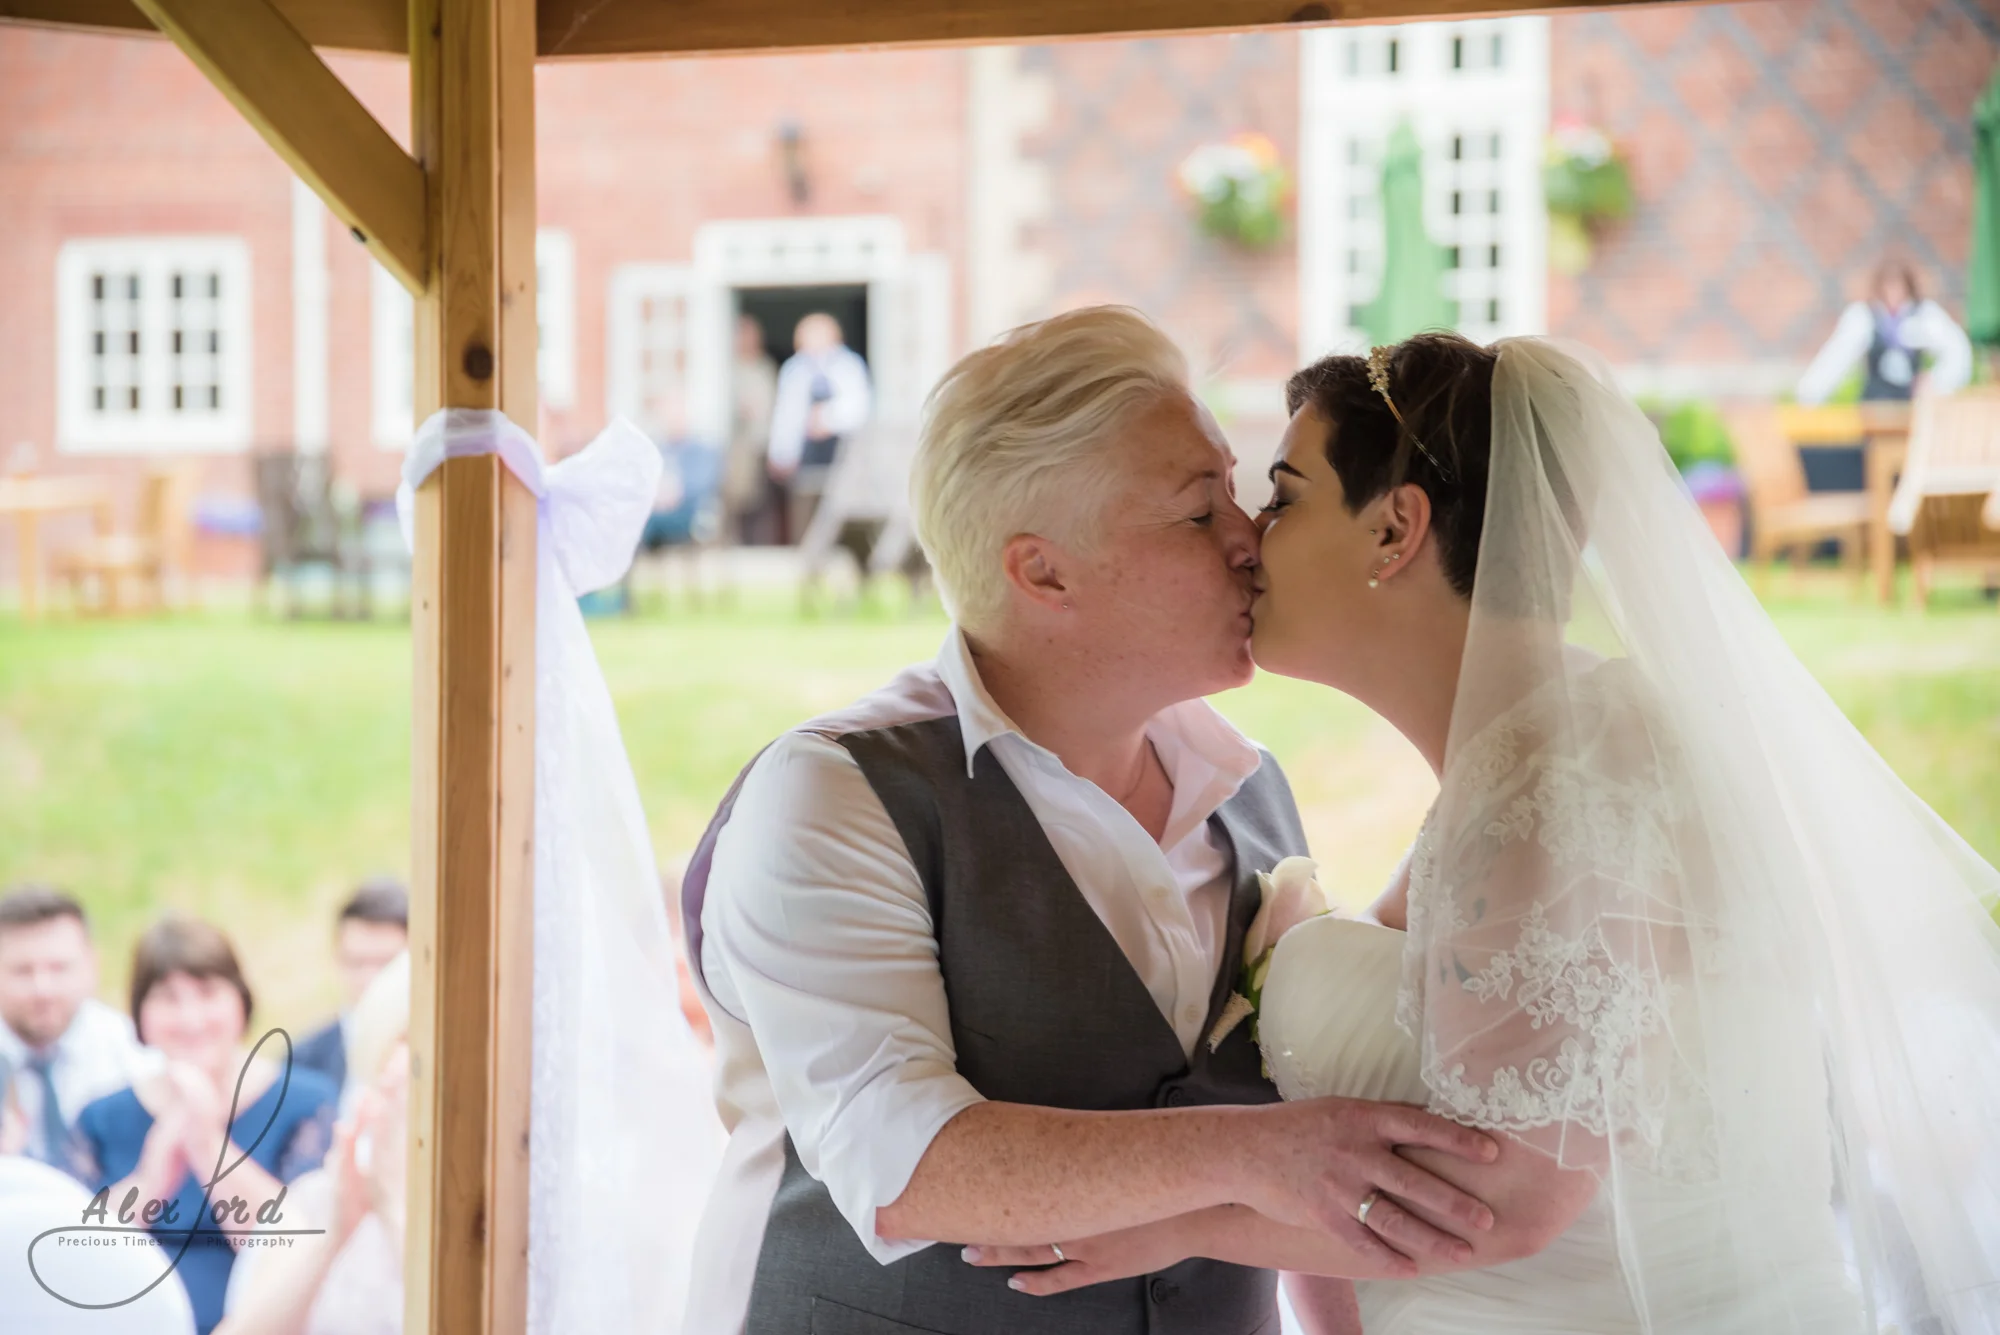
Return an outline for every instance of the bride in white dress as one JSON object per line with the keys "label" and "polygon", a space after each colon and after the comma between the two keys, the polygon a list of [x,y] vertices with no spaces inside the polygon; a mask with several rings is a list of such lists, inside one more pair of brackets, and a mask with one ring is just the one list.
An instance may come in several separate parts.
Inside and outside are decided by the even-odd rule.
{"label": "bride in white dress", "polygon": [[1302,372],[1266,532],[1255,648],[1261,665],[1349,690],[1397,724],[1439,769],[1441,790],[1403,873],[1370,922],[1313,920],[1280,944],[1262,998],[1261,1034],[1274,1077],[1288,1099],[1329,1094],[1411,1100],[1476,1126],[1506,1131],[1599,1184],[1573,1225],[1540,1254],[1486,1270],[1359,1286],[1365,1331],[1707,1332],[1993,1330],[2000,1321],[1993,1089],[2000,1024],[2000,950],[1988,912],[2000,880],[1889,772],[1797,663],[1699,523],[1645,418],[1583,357],[1534,339],[1486,349],[1435,336]]}
{"label": "bride in white dress", "polygon": [[[1296,927],[1278,944],[1260,995],[1259,1037],[1282,1094],[1403,1100],[1515,1138],[1550,1160],[1548,1189],[1573,1197],[1579,1212],[1539,1253],[1485,1268],[1356,1284],[1293,1273],[1292,1302],[1312,1329],[1365,1332],[1721,1335],[2000,1332],[2000,934],[1990,916],[2000,877],[1895,777],[1794,658],[1697,517],[1650,425],[1588,353],[1528,339],[1482,348],[1450,335],[1424,335],[1369,358],[1330,357],[1296,376],[1264,534],[1254,653],[1264,668],[1329,684],[1367,703],[1404,733],[1439,773],[1440,793],[1398,878],[1365,921],[1325,916]],[[1100,1280],[1181,1249],[1333,1275],[1361,1273],[1334,1256],[1310,1264],[1238,1212],[1071,1244],[1037,1287],[1056,1288],[1071,1265]],[[1368,1201],[1370,1229],[1396,1217],[1394,1197]]]}

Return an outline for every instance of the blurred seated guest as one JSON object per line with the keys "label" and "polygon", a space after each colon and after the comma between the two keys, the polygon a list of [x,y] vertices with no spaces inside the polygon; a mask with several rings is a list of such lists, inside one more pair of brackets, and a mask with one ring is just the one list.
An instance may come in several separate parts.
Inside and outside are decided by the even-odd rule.
{"label": "blurred seated guest", "polygon": [[174,1223],[162,1218],[150,1232],[170,1256],[186,1246],[176,1270],[190,1298],[200,1335],[206,1335],[221,1321],[226,1281],[237,1251],[209,1211],[209,1202],[241,1201],[241,1214],[232,1206],[226,1227],[231,1233],[255,1229],[258,1209],[282,1198],[286,1184],[320,1163],[328,1148],[339,1090],[320,1072],[282,1067],[283,1045],[275,1041],[253,1055],[245,1046],[253,999],[230,943],[220,931],[200,921],[170,918],[151,927],[137,943],[132,971],[131,1005],[139,1039],[164,1055],[164,1069],[83,1108],[77,1127],[91,1170],[86,1184],[109,1193],[109,1208],[115,1213],[129,1192],[136,1192],[135,1214],[150,1201],[171,1202]]}
{"label": "blurred seated guest", "polygon": [[361,883],[340,910],[335,927],[335,954],[342,999],[340,1015],[296,1043],[293,1056],[294,1067],[317,1071],[327,1076],[346,1096],[347,1072],[346,1051],[350,1012],[381,969],[406,949],[408,940],[408,892],[402,883],[392,878],[375,877]]}
{"label": "blurred seated guest", "polygon": [[1968,383],[1972,369],[1972,348],[1967,334],[1939,303],[1923,298],[1914,270],[1903,262],[1887,261],[1876,269],[1869,298],[1847,306],[1830,337],[1797,385],[1797,400],[1806,406],[1825,403],[1859,364],[1863,369],[1862,401],[1908,401],[1919,393],[1950,395]]}
{"label": "blurred seated guest", "polygon": [[773,526],[765,504],[765,464],[777,387],[778,368],[764,348],[762,327],[754,317],[747,314],[738,316],[731,376],[732,417],[720,495],[729,539],[745,545],[763,541]]}
{"label": "blurred seated guest", "polygon": [[0,1122],[11,1120],[20,1153],[71,1172],[75,1167],[73,1132],[76,1117],[89,1102],[135,1081],[146,1064],[128,1019],[93,997],[98,981],[97,964],[83,909],[72,897],[44,885],[22,885],[0,895],[0,1109]]}
{"label": "blurred seated guest", "polygon": [[300,1237],[290,1249],[249,1251],[240,1258],[230,1279],[225,1320],[216,1335],[395,1335],[402,1327],[408,1073],[409,965],[406,953],[381,971],[351,1012],[350,1048],[357,1098],[335,1132],[326,1164],[293,1181],[286,1203],[287,1227],[328,1230],[322,1235]]}
{"label": "blurred seated guest", "polygon": [[59,1246],[61,1236],[45,1237],[49,1230],[78,1225],[90,1203],[90,1194],[70,1176],[25,1158],[0,1158],[0,1331],[25,1335],[191,1335],[195,1328],[187,1294],[177,1282],[156,1283],[169,1258],[156,1248]]}
{"label": "blurred seated guest", "polygon": [[779,370],[767,455],[768,485],[773,508],[780,516],[782,543],[790,544],[803,533],[828,470],[837,458],[841,441],[867,422],[873,406],[866,362],[846,345],[836,318],[822,312],[807,315],[797,324],[794,335],[795,354]]}
{"label": "blurred seated guest", "polygon": [[663,465],[653,508],[641,533],[640,548],[649,553],[671,547],[710,542],[721,535],[722,523],[720,493],[724,463],[716,450],[687,431],[683,414],[676,414],[659,446]]}

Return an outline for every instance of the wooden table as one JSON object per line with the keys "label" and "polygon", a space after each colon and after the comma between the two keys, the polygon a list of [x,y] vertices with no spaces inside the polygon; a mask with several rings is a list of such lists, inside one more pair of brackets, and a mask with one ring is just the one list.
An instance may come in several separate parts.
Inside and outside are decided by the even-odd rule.
{"label": "wooden table", "polygon": [[1862,445],[1864,458],[1864,488],[1867,498],[1867,570],[1879,601],[1887,603],[1894,599],[1895,535],[1889,530],[1888,515],[1898,477],[1907,459],[1912,406],[1906,402],[1873,402],[1809,407],[1787,404],[1779,414],[1786,436],[1800,449]]}
{"label": "wooden table", "polygon": [[38,527],[43,517],[69,512],[92,513],[100,536],[109,535],[113,529],[113,495],[107,482],[99,478],[75,476],[49,477],[20,477],[0,477],[0,519],[12,518],[16,532],[20,616],[25,620],[37,620],[41,611],[41,558]]}

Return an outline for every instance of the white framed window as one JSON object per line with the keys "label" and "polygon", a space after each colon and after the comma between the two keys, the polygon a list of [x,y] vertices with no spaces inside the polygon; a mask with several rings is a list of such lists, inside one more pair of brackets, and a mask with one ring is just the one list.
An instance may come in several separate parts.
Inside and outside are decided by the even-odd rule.
{"label": "white framed window", "polygon": [[1479,341],[1544,331],[1547,301],[1547,222],[1540,179],[1548,120],[1548,23],[1542,17],[1315,30],[1302,42],[1301,281],[1301,354],[1306,359],[1367,346],[1358,313],[1379,291],[1383,244],[1379,183],[1383,150],[1396,125],[1408,120],[1422,148],[1425,226],[1432,240],[1448,251],[1447,295],[1458,303],[1458,330]]}
{"label": "white framed window", "polygon": [[571,408],[575,401],[575,250],[572,235],[563,229],[541,229],[536,238],[538,354],[538,376],[541,399],[547,407],[560,410]]}
{"label": "white framed window", "polygon": [[608,293],[606,408],[608,418],[624,417],[658,438],[687,429],[693,375],[690,366],[692,336],[702,322],[695,309],[705,296],[712,300],[717,296],[698,285],[691,265],[636,263],[619,266],[611,275]]}
{"label": "white framed window", "polygon": [[73,454],[247,449],[252,435],[249,247],[242,238],[225,236],[83,238],[64,243],[57,262],[58,447]]}
{"label": "white framed window", "polygon": [[[414,433],[414,302],[408,291],[379,265],[373,265],[371,280],[371,385],[373,436],[382,449],[402,449]],[[567,231],[543,228],[536,237],[537,291],[537,365],[540,396],[545,407],[566,410],[575,401],[575,260],[573,239]]]}

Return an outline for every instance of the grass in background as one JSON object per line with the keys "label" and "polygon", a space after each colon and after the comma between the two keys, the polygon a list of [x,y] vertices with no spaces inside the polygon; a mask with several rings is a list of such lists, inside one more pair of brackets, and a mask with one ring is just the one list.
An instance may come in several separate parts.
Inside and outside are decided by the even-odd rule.
{"label": "grass in background", "polygon": [[[31,878],[62,884],[86,901],[97,924],[108,999],[121,997],[133,938],[168,908],[206,915],[232,933],[259,994],[261,1020],[298,1026],[318,1017],[332,1002],[331,915],[351,884],[370,873],[408,871],[410,655],[405,627],[296,624],[218,615],[126,624],[0,620],[0,884]],[[853,699],[939,646],[945,622],[882,606],[808,619],[785,603],[752,601],[739,608],[592,623],[663,864],[685,856],[732,776],[764,742],[791,723]],[[1990,860],[2000,860],[2000,614],[1968,594],[1923,617],[1850,600],[1843,583],[1807,580],[1798,594],[1779,581],[1772,614],[1803,659],[1902,776]],[[1285,763],[1329,888],[1347,903],[1365,902],[1389,875],[1435,790],[1428,770],[1396,733],[1353,702],[1300,682],[1264,677],[1216,703]]]}

